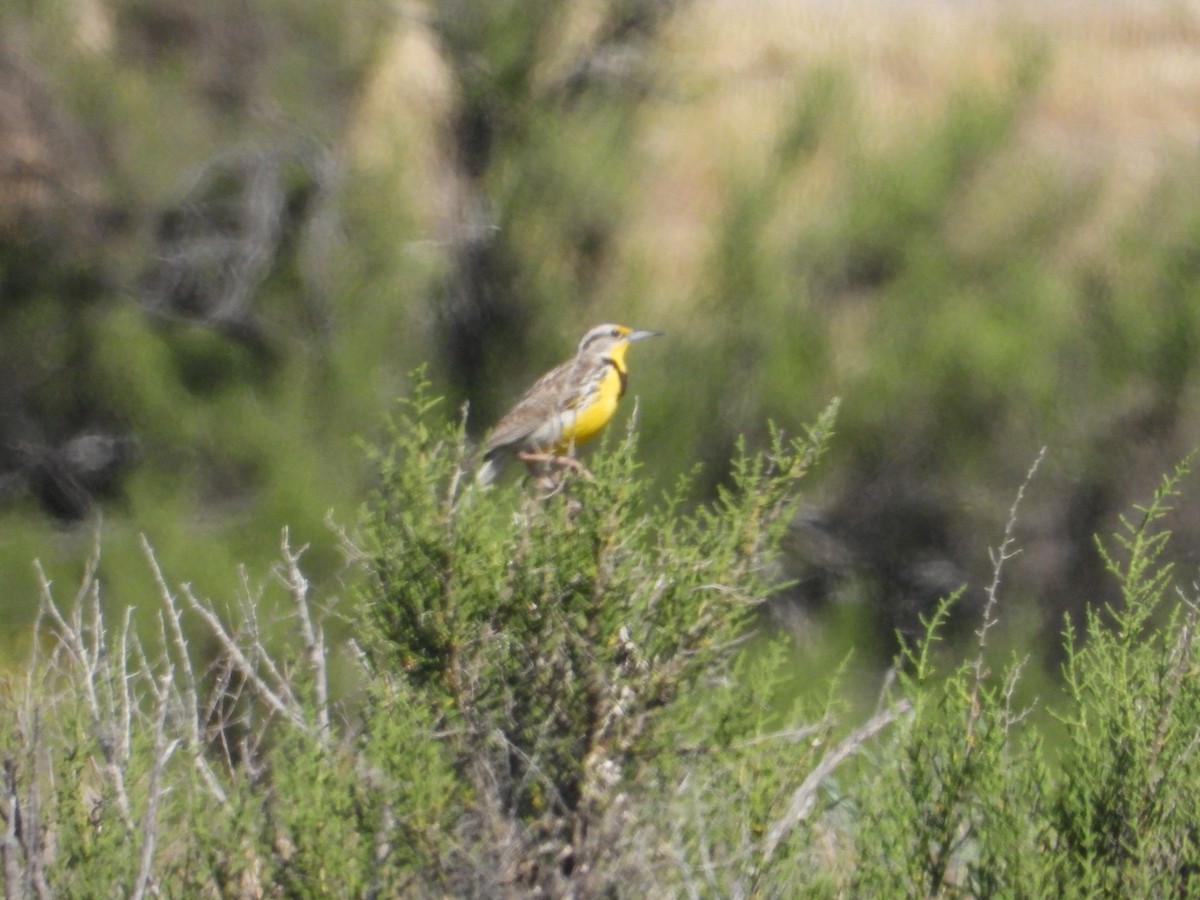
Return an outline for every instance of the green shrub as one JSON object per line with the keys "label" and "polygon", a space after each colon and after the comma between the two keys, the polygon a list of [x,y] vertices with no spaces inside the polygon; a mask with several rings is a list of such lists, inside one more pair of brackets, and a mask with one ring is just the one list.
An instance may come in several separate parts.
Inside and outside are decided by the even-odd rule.
{"label": "green shrub", "polygon": [[[609,891],[626,881],[674,883],[703,856],[746,857],[770,821],[794,766],[777,767],[753,734],[780,720],[775,699],[784,651],[741,652],[763,599],[779,586],[771,560],[794,500],[796,483],[821,453],[833,419],[832,407],[804,441],[776,435],[767,453],[740,455],[731,487],[711,507],[688,507],[688,483],[653,502],[638,471],[634,433],[594,456],[593,472],[543,499],[515,485],[484,493],[475,487],[462,427],[446,423],[420,389],[392,428],[392,444],[375,454],[381,476],[352,551],[368,573],[352,621],[338,622],[319,612],[285,532],[282,564],[261,589],[245,579],[239,602],[216,604],[168,584],[148,543],[143,543],[161,599],[159,636],[143,647],[127,613],[118,627],[106,622],[94,560],[73,607],[61,611],[44,575],[42,641],[53,651],[34,660],[28,679],[16,682],[2,723],[8,737],[6,800],[33,825],[3,847],[11,886],[82,895],[112,886],[135,897],[157,888],[227,894],[378,895]],[[692,802],[714,809],[725,797],[711,788],[717,777],[745,798],[755,824],[749,841],[734,821],[672,831],[675,807]],[[754,869],[726,867],[714,884],[739,885]],[[267,647],[284,626],[299,636],[294,649]],[[349,632],[344,651],[330,646],[326,628]],[[353,666],[339,699],[331,671]],[[210,661],[191,648],[201,633]],[[291,608],[280,622],[258,617]],[[684,789],[702,771],[705,785]]]}
{"label": "green shrub", "polygon": [[[766,453],[740,453],[729,488],[710,506],[690,505],[686,481],[661,498],[648,496],[633,431],[590,457],[592,472],[539,497],[520,484],[478,490],[461,426],[446,422],[424,390],[416,392],[392,426],[390,444],[375,453],[380,478],[347,549],[365,571],[351,617],[338,616],[334,598],[314,597],[285,531],[280,565],[261,586],[249,579],[225,616],[186,584],[172,589],[143,542],[160,605],[158,634],[139,640],[130,611],[114,623],[101,597],[96,556],[73,604],[60,607],[44,574],[38,652],[25,674],[8,678],[1,712],[0,869],[10,896],[527,896],[1188,896],[1195,892],[1200,692],[1192,646],[1198,606],[1175,589],[1161,524],[1184,470],[1174,473],[1106,557],[1123,590],[1123,604],[1088,616],[1082,636],[1068,630],[1063,699],[1055,728],[1044,728],[1017,701],[1025,660],[995,660],[1002,567],[1015,555],[1016,504],[998,551],[974,655],[961,663],[937,642],[951,599],[930,622],[925,639],[905,649],[872,717],[853,728],[839,672],[817,673],[828,695],[806,707],[787,695],[796,651],[782,635],[754,637],[763,600],[780,586],[772,558],[801,478],[823,449],[833,409],[799,442],[776,436]],[[295,636],[282,647],[267,639],[286,627]]]}
{"label": "green shrub", "polygon": [[1058,883],[1080,893],[1152,896],[1193,895],[1200,887],[1200,840],[1195,813],[1200,803],[1200,688],[1196,678],[1198,665],[1193,644],[1197,618],[1196,600],[1179,593],[1184,602],[1176,604],[1172,565],[1159,563],[1170,534],[1158,526],[1186,470],[1186,463],[1166,479],[1138,520],[1123,519],[1115,553],[1100,547],[1109,569],[1121,585],[1123,605],[1108,610],[1089,609],[1084,642],[1068,631],[1065,677],[1074,703],[1063,719],[1067,729],[1062,753],[1063,783],[1052,810],[1064,864],[1057,873]]}
{"label": "green shrub", "polygon": [[1090,611],[1083,636],[1066,629],[1065,704],[1055,746],[1048,748],[1014,699],[1025,660],[1008,662],[998,680],[989,672],[984,653],[994,618],[1000,567],[1012,556],[1012,525],[995,559],[997,568],[976,657],[938,676],[930,648],[945,612],[932,622],[926,643],[908,653],[909,670],[900,680],[913,705],[913,715],[879,750],[879,768],[863,798],[861,821],[854,826],[856,870],[849,881],[855,894],[922,896],[1192,896],[1200,859],[1194,816],[1200,796],[1196,756],[1200,727],[1193,638],[1197,609],[1195,601],[1175,591],[1172,569],[1158,559],[1169,537],[1161,524],[1187,465],[1168,476],[1137,522],[1125,521],[1117,541],[1123,558],[1105,554],[1124,596],[1120,608]]}
{"label": "green shrub", "polygon": [[[595,457],[594,477],[570,480],[548,498],[515,486],[481,494],[462,455],[463,435],[427,426],[432,401],[419,392],[393,428],[391,448],[377,457],[383,481],[365,516],[364,547],[371,576],[362,605],[374,632],[375,667],[404,672],[447,736],[444,742],[474,796],[472,814],[481,830],[520,829],[525,838],[493,847],[498,858],[482,860],[478,878],[495,878],[498,872],[560,889],[579,872],[587,883],[608,879],[606,858],[621,848],[611,835],[616,797],[679,754],[679,733],[663,724],[696,707],[696,695],[726,680],[756,609],[778,581],[768,563],[793,505],[795,485],[820,453],[834,413],[832,407],[806,440],[788,442],[778,432],[765,455],[740,454],[734,466],[734,487],[721,492],[714,506],[686,510],[687,482],[653,505],[641,487],[633,432]],[[501,887],[475,881],[469,889],[486,893]]]}

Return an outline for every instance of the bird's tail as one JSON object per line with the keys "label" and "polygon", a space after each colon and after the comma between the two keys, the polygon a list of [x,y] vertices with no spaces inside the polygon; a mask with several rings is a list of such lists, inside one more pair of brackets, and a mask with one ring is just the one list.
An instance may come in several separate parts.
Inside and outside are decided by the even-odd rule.
{"label": "bird's tail", "polygon": [[481,487],[487,487],[494,483],[500,474],[503,464],[503,459],[498,455],[486,459],[480,467],[476,476],[476,483]]}

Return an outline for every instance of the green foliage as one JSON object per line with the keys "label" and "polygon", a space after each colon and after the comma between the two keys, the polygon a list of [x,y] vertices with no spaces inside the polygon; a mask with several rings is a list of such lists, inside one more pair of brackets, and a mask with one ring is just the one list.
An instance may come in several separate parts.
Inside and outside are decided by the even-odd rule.
{"label": "green foliage", "polygon": [[[1161,524],[1186,468],[1173,473],[1105,556],[1124,593],[1122,605],[1088,616],[1081,638],[1068,630],[1064,704],[1053,747],[1017,701],[1025,660],[993,661],[1002,565],[1014,557],[1015,504],[996,567],[974,657],[960,663],[938,640],[954,598],[929,619],[925,638],[906,647],[878,712],[857,729],[842,697],[842,672],[828,672],[826,699],[801,705],[787,696],[796,651],[781,634],[751,639],[761,600],[779,587],[772,560],[800,479],[823,450],[834,408],[800,441],[777,436],[766,452],[739,455],[730,485],[709,505],[686,505],[687,485],[653,498],[638,464],[634,432],[594,454],[589,478],[571,474],[545,497],[520,484],[478,489],[461,423],[447,422],[424,386],[402,405],[387,445],[374,453],[380,476],[352,550],[368,572],[343,639],[330,643],[331,617],[314,598],[286,537],[274,579],[286,596],[270,604],[248,583],[224,620],[187,585],[170,589],[152,552],[147,556],[160,602],[158,637],[143,643],[127,615],[114,626],[99,603],[98,558],[89,565],[74,606],[61,611],[44,576],[42,648],[25,675],[8,679],[0,717],[3,757],[1,869],[8,893],[122,894],[522,896],[536,889],[552,895],[897,896],[1191,895],[1200,855],[1194,824],[1200,781],[1194,750],[1200,713],[1193,642],[1198,606],[1189,596],[1177,602]],[[206,632],[212,663],[199,669],[183,628]],[[296,635],[289,650],[271,651],[262,637],[284,625]]]}
{"label": "green foliage", "polygon": [[[133,895],[160,888],[185,893],[252,894],[264,889],[304,895],[427,893],[484,896],[535,889],[603,893],[632,878],[652,889],[654,871],[677,860],[691,872],[714,854],[730,861],[709,886],[726,891],[754,886],[758,843],[834,721],[831,700],[814,728],[794,728],[800,710],[778,707],[789,652],[781,638],[743,649],[759,606],[779,585],[771,560],[794,501],[796,483],[821,454],[833,424],[833,406],[802,441],[776,436],[766,453],[740,455],[733,484],[710,506],[685,509],[688,484],[653,502],[637,466],[635,434],[599,451],[588,478],[572,479],[546,498],[517,487],[477,489],[462,427],[445,421],[422,383],[393,424],[388,445],[374,454],[381,481],[364,510],[357,550],[368,574],[349,633],[350,686],[339,702],[330,701],[330,667],[339,664],[298,564],[286,538],[276,577],[287,595],[263,604],[266,592],[245,584],[225,623],[187,584],[173,592],[144,540],[160,605],[158,638],[143,645],[127,612],[119,627],[106,623],[98,588],[99,556],[89,565],[75,606],[62,613],[43,575],[44,639],[52,654],[36,658],[0,721],[7,743],[5,807],[34,817],[23,841],[0,845],[8,873],[66,896],[87,895],[103,884]],[[708,824],[666,832],[652,809],[710,810]],[[211,663],[199,670],[183,628],[206,631]],[[284,626],[299,634],[295,651],[272,652],[263,641]],[[793,734],[812,739],[781,765],[772,750]],[[718,819],[729,789],[745,804],[746,819]],[[784,846],[806,847],[804,831]]]}
{"label": "green foliage", "polygon": [[[402,669],[451,737],[445,742],[476,791],[495,791],[495,803],[535,828],[572,866],[597,863],[579,836],[600,825],[617,784],[634,783],[678,752],[678,737],[659,723],[693,707],[695,691],[730,677],[734,651],[762,599],[776,589],[768,557],[786,525],[796,483],[821,453],[835,413],[832,406],[805,440],[787,440],[778,432],[768,453],[738,456],[731,488],[722,491],[713,506],[685,512],[686,483],[652,506],[639,479],[634,433],[598,457],[593,477],[568,480],[549,498],[511,487],[485,494],[474,486],[461,430],[429,424],[437,404],[419,391],[391,427],[392,441],[378,460],[382,482],[365,515],[364,546],[372,576],[363,603],[375,631],[376,666]],[[747,721],[720,726],[717,741],[745,732]],[[486,778],[476,770],[486,760]]]}
{"label": "green foliage", "polygon": [[855,834],[858,864],[851,878],[854,892],[869,895],[939,896],[961,892],[969,896],[1038,895],[1044,892],[1044,845],[1049,835],[1043,794],[1047,777],[1037,736],[1017,728],[1026,713],[1013,708],[1013,692],[1022,667],[1019,662],[1011,663],[999,679],[983,679],[975,662],[966,662],[941,677],[927,652],[949,606],[944,604],[921,647],[908,656],[909,671],[899,677],[905,693],[913,702],[913,714],[881,754],[879,776],[862,802],[863,822]]}
{"label": "green foliage", "polygon": [[1138,522],[1125,521],[1117,540],[1124,557],[1105,556],[1123,591],[1122,608],[1088,614],[1084,639],[1067,629],[1066,700],[1061,744],[1048,753],[1038,733],[1027,728],[1028,711],[1013,708],[1022,660],[1010,662],[998,680],[989,675],[983,659],[986,628],[980,635],[979,656],[939,676],[928,653],[943,617],[932,620],[926,641],[907,655],[908,671],[900,680],[913,705],[913,716],[881,752],[880,769],[863,802],[862,825],[855,830],[856,867],[851,880],[855,894],[921,896],[1164,896],[1193,894],[1200,855],[1192,813],[1200,799],[1195,748],[1200,707],[1192,640],[1198,608],[1192,598],[1176,604],[1171,567],[1160,559],[1169,534],[1160,526],[1186,470],[1186,462],[1167,477]]}
{"label": "green foliage", "polygon": [[[835,736],[847,712],[836,696],[843,687],[840,672],[831,673],[825,682],[830,692],[823,704],[808,709],[794,699],[780,707],[780,692],[794,664],[794,648],[789,637],[778,635],[752,644],[747,652],[739,655],[727,678],[705,690],[703,703],[685,702],[667,731],[676,749],[662,757],[650,785],[649,807],[672,811],[671,846],[685,883],[707,896],[779,896],[812,891],[815,872],[828,870],[830,845],[837,842],[836,828],[828,822],[791,830],[770,860],[762,860],[762,844],[771,826],[785,814],[791,793],[801,784]],[[664,883],[650,879],[636,893],[654,894]],[[722,860],[720,867],[704,861]]]}
{"label": "green foliage", "polygon": [[[762,158],[690,162],[673,123],[711,114],[705,93],[739,90],[737,77],[663,79],[685,25],[658,46],[656,26],[685,4],[630,0],[598,4],[590,26],[570,3],[434,3],[420,16],[366,0],[328,4],[121,0],[97,4],[23,0],[3,8],[5,70],[27,72],[33,133],[20,133],[22,82],[10,89],[17,180],[0,249],[4,494],[0,660],[17,659],[36,602],[27,562],[39,554],[52,581],[105,587],[103,613],[136,606],[129,628],[53,622],[29,681],[11,675],[0,719],[6,766],[4,848],[65,896],[139,892],[145,849],[154,881],[181,893],[483,894],[629,883],[644,893],[1195,894],[1194,596],[1177,599],[1161,522],[1175,479],[1104,555],[1122,598],[1069,632],[1063,721],[1045,744],[1016,707],[1020,662],[956,664],[932,639],[907,651],[897,692],[913,712],[786,829],[797,786],[852,735],[847,712],[831,700],[812,713],[779,700],[789,654],[745,637],[758,602],[778,586],[772,558],[808,450],[770,435],[769,417],[793,427],[833,394],[845,394],[843,484],[885,473],[889,492],[911,478],[961,544],[997,508],[992,490],[1023,457],[1031,435],[1066,448],[1067,508],[1117,509],[1145,475],[1112,461],[1190,434],[1199,306],[1195,162],[1187,158],[1118,223],[1094,222],[1102,177],[1062,170],[1033,143],[1054,48],[1014,45],[1007,80],[953,86],[951,103],[877,142],[861,111],[857,67],[835,62],[802,79]],[[437,377],[468,393],[483,421],[571,344],[582,317],[635,319],[673,334],[634,382],[649,404],[641,469],[632,436],[601,451],[594,475],[543,501],[513,486],[483,495],[470,487],[465,439],[418,393],[377,455],[379,486],[363,515],[365,579],[353,621],[322,620],[365,650],[333,654],[349,687],[331,723],[307,651],[267,665],[295,622],[271,616],[279,591],[243,593],[246,572],[263,570],[282,522],[311,546],[305,568],[327,587],[342,570],[322,517],[360,503],[366,477],[346,436],[365,432],[437,334]],[[235,146],[270,152],[315,144],[326,182],[293,161],[279,172],[288,216],[248,312],[253,340],[190,311],[133,302],[183,208],[202,221],[236,224]],[[55,526],[24,479],[47,472],[67,438],[95,430],[136,437],[137,461],[84,500],[104,506],[103,564],[87,569],[88,534]],[[193,616],[190,652],[159,636],[173,601],[145,571],[140,534],[149,533],[164,564],[246,632],[220,638]],[[429,98],[418,113],[393,100],[372,120],[368,95],[396,95],[394,45],[429,39]],[[683,485],[652,495],[700,457],[699,501]],[[1091,600],[1092,585],[1068,581],[1049,602]],[[188,667],[213,702],[188,704]],[[639,237],[702,232],[696,245]],[[63,649],[72,630],[89,639],[81,656]],[[695,199],[704,227],[674,218]],[[363,162],[374,137],[383,177]],[[231,597],[262,606],[262,626]]]}
{"label": "green foliage", "polygon": [[[1153,896],[1196,891],[1200,847],[1193,812],[1200,801],[1200,762],[1196,757],[1200,703],[1194,642],[1198,605],[1193,597],[1174,603],[1172,566],[1160,560],[1170,533],[1161,526],[1188,466],[1184,463],[1165,479],[1137,521],[1124,520],[1116,539],[1120,555],[1103,551],[1108,566],[1122,587],[1122,607],[1088,612],[1087,641],[1081,644],[1069,629],[1065,676],[1074,705],[1064,718],[1069,730],[1061,752],[1065,786],[1054,807],[1055,821],[1069,865],[1063,868],[1060,882],[1077,886],[1080,892]],[[1156,616],[1163,619],[1157,629],[1150,626]]]}
{"label": "green foliage", "polygon": [[[1078,481],[1061,485],[1069,504],[1099,497],[1091,534],[1139,488],[1112,461],[1191,432],[1186,392],[1194,378],[1196,193],[1188,159],[1122,221],[1094,223],[1104,184],[1040,151],[1056,48],[1038,37],[997,53],[987,78],[932,90],[928,115],[907,116],[880,135],[865,96],[877,86],[849,61],[797,62],[793,96],[747,120],[759,135],[735,157],[688,145],[697,123],[718,116],[741,79],[673,68],[692,26],[688,5],[666,2],[417,4],[417,15],[363,0],[328,8],[281,0],[245,9],[231,2],[116,0],[97,12],[89,38],[79,4],[21,2],[4,7],[5,41],[31,61],[67,131],[86,134],[82,182],[62,181],[88,208],[67,207],[33,230],[39,241],[0,239],[2,376],[9,389],[4,445],[52,452],[74,435],[95,430],[136,437],[137,456],[91,499],[110,525],[109,573],[134,600],[138,532],[149,531],[167,564],[218,594],[236,588],[233,560],[265,566],[275,530],[285,522],[313,544],[314,575],[333,576],[334,557],[320,524],[328,508],[344,518],[362,496],[363,472],[345,437],[371,431],[376,410],[403,387],[403,372],[424,358],[455,400],[470,398],[476,432],[575,341],[581,321],[632,320],[672,334],[632,382],[659,413],[645,421],[648,474],[664,486],[702,459],[701,494],[714,496],[740,434],[765,443],[768,419],[793,429],[832,395],[852,397],[840,425],[848,438],[830,503],[854,504],[859,487],[887,471],[899,495],[919,491],[960,550],[997,509],[995,493],[1035,439],[1062,448]],[[282,166],[288,213],[280,244],[247,301],[264,347],[245,342],[196,312],[137,301],[148,270],[173,254],[158,241],[188,217],[223,226],[205,234],[205,247],[236,240],[238,182],[223,163],[303,145],[314,152],[313,168]],[[0,568],[18,586],[31,543],[45,543],[38,501],[16,476]],[[13,587],[1,603],[6,621],[32,620],[32,594]],[[63,566],[43,552],[58,577],[77,569],[82,554],[63,551]],[[35,464],[14,452],[0,464],[20,477]],[[91,223],[77,241],[60,218]],[[685,371],[691,388],[684,398],[671,374]]]}
{"label": "green foliage", "polygon": [[[350,2],[332,10],[279,1],[246,8],[222,2],[116,0],[96,8],[53,2],[4,5],[2,55],[15,147],[25,145],[54,199],[47,205],[26,189],[7,190],[0,236],[0,393],[5,545],[0,552],[5,589],[0,614],[9,626],[0,660],[6,666],[23,657],[38,602],[28,560],[41,555],[52,578],[75,579],[88,552],[90,527],[68,532],[78,519],[104,516],[106,577],[114,593],[143,610],[155,605],[138,550],[138,534],[150,533],[170,569],[186,571],[201,590],[224,596],[237,590],[237,563],[265,568],[276,553],[272,537],[285,522],[315,547],[308,562],[315,577],[329,576],[340,562],[322,520],[332,507],[348,516],[360,499],[365,468],[347,436],[368,429],[401,377],[380,363],[394,355],[394,296],[369,304],[359,296],[329,341],[335,214],[316,174],[287,162],[277,171],[288,202],[277,247],[263,248],[265,275],[248,298],[264,340],[254,347],[198,312],[146,300],[147,271],[175,254],[158,243],[190,218],[211,224],[204,252],[236,243],[247,218],[267,212],[230,202],[247,184],[230,162],[339,142],[362,79],[395,13],[374,2]],[[96,434],[116,436],[129,448],[124,463],[92,482],[56,462],[69,439]],[[69,504],[47,501],[44,483],[68,486]],[[31,119],[18,114],[28,82]],[[189,193],[199,182],[213,188],[207,195]],[[259,169],[259,191],[273,175]],[[239,266],[213,264],[226,274]]]}

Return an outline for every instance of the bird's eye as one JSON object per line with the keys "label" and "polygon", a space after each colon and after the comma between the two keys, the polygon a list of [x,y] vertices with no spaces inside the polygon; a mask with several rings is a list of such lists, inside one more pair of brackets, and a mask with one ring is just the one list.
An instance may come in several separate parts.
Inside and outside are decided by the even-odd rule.
{"label": "bird's eye", "polygon": [[621,336],[620,331],[614,328],[610,333],[612,337],[617,338]]}

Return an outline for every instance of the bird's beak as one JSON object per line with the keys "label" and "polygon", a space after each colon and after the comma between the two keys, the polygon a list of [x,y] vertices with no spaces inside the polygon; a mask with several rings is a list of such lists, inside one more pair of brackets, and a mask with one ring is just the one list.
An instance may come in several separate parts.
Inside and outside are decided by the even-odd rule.
{"label": "bird's beak", "polygon": [[627,341],[632,342],[663,335],[663,332],[651,330],[634,330],[627,335],[625,339]]}

